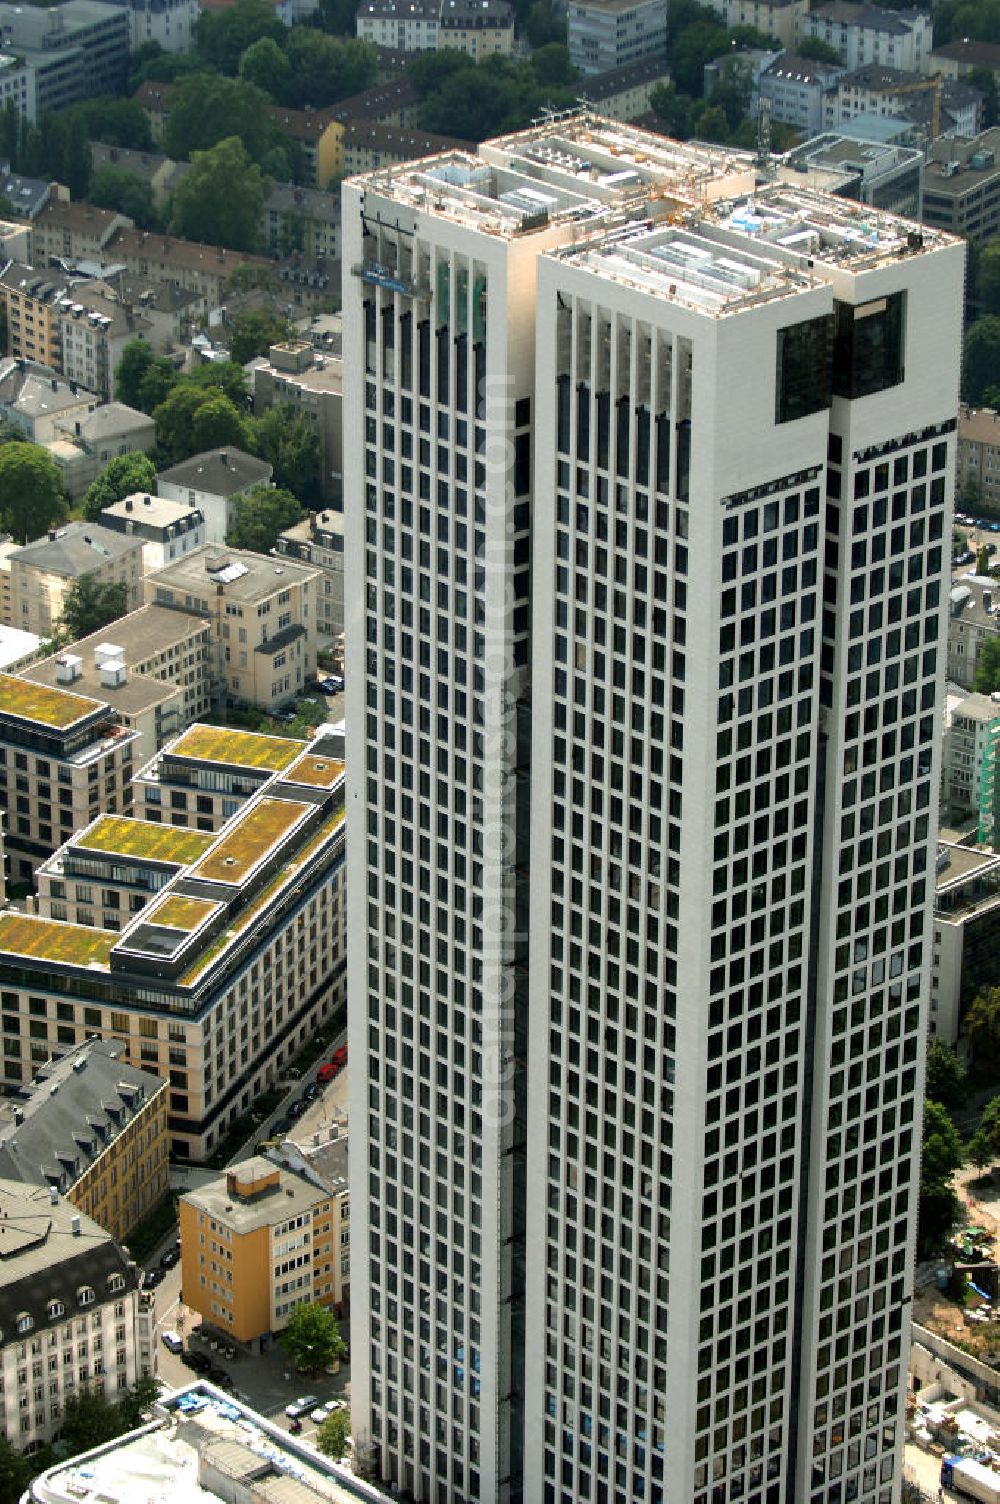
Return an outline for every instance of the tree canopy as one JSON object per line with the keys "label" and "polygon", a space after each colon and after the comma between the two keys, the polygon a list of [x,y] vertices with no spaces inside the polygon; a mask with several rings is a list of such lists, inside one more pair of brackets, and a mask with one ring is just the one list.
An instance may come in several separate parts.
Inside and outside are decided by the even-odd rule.
{"label": "tree canopy", "polygon": [[342,1356],[346,1350],[335,1316],[328,1308],[316,1302],[299,1304],[291,1312],[285,1329],[279,1336],[279,1343],[292,1360],[297,1370],[309,1374],[317,1373]]}
{"label": "tree canopy", "polygon": [[245,365],[256,357],[267,354],[271,345],[289,338],[291,331],[288,321],[268,308],[262,307],[236,315],[229,324],[226,333],[227,342],[232,360],[239,366]]}
{"label": "tree canopy", "polygon": [[258,454],[272,465],[275,485],[290,490],[303,504],[318,503],[322,498],[321,449],[318,435],[302,414],[289,407],[273,407],[252,420],[253,447]]}
{"label": "tree canopy", "polygon": [[928,1045],[926,1071],[926,1096],[950,1110],[958,1109],[965,1100],[967,1089],[965,1068],[955,1051],[940,1038],[934,1037]]}
{"label": "tree canopy", "polygon": [[174,232],[187,238],[236,250],[251,251],[258,249],[261,238],[261,223],[267,183],[258,165],[250,159],[240,139],[235,135],[221,140],[206,150],[193,152],[191,169],[177,186],[173,199],[171,227]]}
{"label": "tree canopy", "polygon": [[1000,1071],[1000,987],[994,987],[979,993],[967,1009],[963,1023],[963,1030],[971,1051],[975,1067],[995,1078]]}
{"label": "tree canopy", "polygon": [[246,495],[236,499],[226,541],[230,546],[267,554],[275,544],[280,533],[301,520],[302,508],[296,497],[284,489],[259,486]]}
{"label": "tree canopy", "polygon": [[[963,383],[965,399],[973,405],[982,405],[986,402],[991,388],[995,387],[1000,377],[1000,316],[993,314],[985,314],[966,328],[963,367]],[[980,258],[980,286],[982,283],[982,258]]]}
{"label": "tree canopy", "polygon": [[159,218],[154,204],[150,185],[136,174],[113,167],[104,167],[93,173],[87,194],[88,201],[100,207],[115,210],[131,218],[138,227],[146,229],[158,228]]}
{"label": "tree canopy", "polygon": [[285,30],[283,23],[267,0],[236,0],[235,4],[224,10],[202,11],[196,26],[196,39],[199,51],[205,61],[222,73],[235,73],[240,60],[249,47],[261,39],[268,38],[280,44]]}
{"label": "tree canopy", "polygon": [[377,55],[373,46],[356,38],[341,39],[329,36],[313,27],[295,26],[287,33],[285,49],[291,70],[290,80],[280,103],[299,108],[321,108],[368,88],[374,83],[377,75]]}
{"label": "tree canopy", "polygon": [[102,510],[134,493],[154,493],[156,483],[156,467],[146,454],[138,452],[112,458],[104,470],[89,487],[83,499],[83,512],[86,520],[97,520]]}
{"label": "tree canopy", "polygon": [[923,1256],[929,1256],[940,1244],[958,1215],[959,1205],[952,1184],[952,1176],[963,1160],[962,1143],[957,1130],[944,1106],[928,1099],[925,1103],[918,1212],[918,1242]]}
{"label": "tree canopy", "polygon": [[346,1453],[351,1430],[350,1415],[346,1409],[339,1409],[332,1412],[317,1429],[315,1437],[315,1444],[320,1452],[336,1461],[341,1459]]}
{"label": "tree canopy", "polygon": [[273,99],[280,99],[285,93],[291,81],[292,66],[286,54],[272,37],[266,36],[260,38],[244,51],[239,62],[239,78],[262,90]]}
{"label": "tree canopy", "polygon": [[[250,159],[259,163],[272,148],[281,145],[280,133],[268,113],[269,98],[260,89],[244,81],[211,73],[194,73],[181,78],[176,84],[162,147],[170,156],[189,159],[195,151],[204,151],[231,137],[238,138]],[[201,18],[214,17],[216,13],[207,13]]]}
{"label": "tree canopy", "polygon": [[0,446],[0,515],[5,529],[20,544],[40,536],[49,528],[65,521],[68,511],[59,470],[45,449],[37,445],[11,441]]}
{"label": "tree canopy", "polygon": [[126,581],[99,581],[92,572],[75,578],[66,594],[58,629],[59,638],[71,643],[101,629],[125,614],[128,609],[129,586]]}
{"label": "tree canopy", "polygon": [[981,640],[973,683],[973,689],[980,693],[991,694],[1000,690],[1000,637],[988,636]]}

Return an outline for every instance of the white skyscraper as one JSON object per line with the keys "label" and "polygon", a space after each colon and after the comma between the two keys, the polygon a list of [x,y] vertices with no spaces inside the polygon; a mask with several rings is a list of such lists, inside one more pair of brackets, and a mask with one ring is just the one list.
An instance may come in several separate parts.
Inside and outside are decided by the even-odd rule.
{"label": "white skyscraper", "polygon": [[350,183],[345,194],[345,357],[349,369],[347,578],[356,584],[348,616],[349,926],[352,1092],[354,1424],[379,1474],[423,1499],[785,1504],[898,1499],[938,776],[938,692],[944,665],[942,581],[950,536],[963,273],[962,244],[872,211],[773,181],[756,189],[749,159],[685,147],[612,123],[578,118]]}

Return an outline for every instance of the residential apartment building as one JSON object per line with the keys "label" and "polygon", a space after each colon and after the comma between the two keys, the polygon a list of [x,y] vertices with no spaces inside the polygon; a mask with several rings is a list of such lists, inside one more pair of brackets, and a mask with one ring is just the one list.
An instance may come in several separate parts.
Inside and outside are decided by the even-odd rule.
{"label": "residential apartment building", "polygon": [[930,56],[930,69],[932,73],[940,73],[944,78],[959,79],[967,78],[970,73],[979,71],[991,73],[996,82],[1000,82],[1000,45],[963,38],[934,47]]}
{"label": "residential apartment building", "polygon": [[253,362],[251,375],[254,410],[259,413],[273,407],[285,408],[304,420],[319,438],[321,483],[324,497],[332,499],[342,496],[343,477],[342,404],[342,363],[339,357],[317,354],[310,342],[299,338],[272,345],[267,355]]}
{"label": "residential apartment building", "polygon": [[803,34],[803,24],[809,9],[808,0],[709,0],[709,6],[723,18],[728,29],[746,25],[769,37],[793,54]]}
{"label": "residential apartment building", "polygon": [[142,763],[184,727],[183,692],[179,685],[153,677],[132,674],[125,659],[125,648],[114,642],[102,640],[82,653],[71,648],[51,657],[43,657],[24,670],[21,676],[35,684],[71,689],[73,693],[92,697],[106,703],[124,729],[135,733],[134,762]]}
{"label": "residential apartment building", "polygon": [[950,592],[947,649],[947,679],[968,690],[972,690],[983,642],[1000,634],[1000,582],[992,578],[967,575],[955,580]]}
{"label": "residential apartment building", "polygon": [[114,373],[126,344],[148,333],[148,321],[140,314],[108,298],[99,284],[68,280],[64,274],[45,275],[12,261],[0,275],[0,304],[7,315],[10,355],[53,368],[66,378],[110,400],[114,383]]}
{"label": "residential apartment building", "polygon": [[829,3],[806,13],[802,19],[802,35],[822,40],[837,50],[848,70],[854,70],[871,63],[902,69],[926,76],[930,70],[929,61],[933,40],[933,27],[930,13],[915,9],[891,10],[868,4],[854,4],[847,0],[833,0]]}
{"label": "residential apartment building", "polygon": [[97,403],[95,394],[63,380],[55,375],[52,369],[23,359],[9,357],[0,361],[0,415],[6,421],[17,426],[31,442],[45,444],[63,435],[56,425],[62,420],[72,423],[82,420]]}
{"label": "residential apartment building", "polygon": [[[117,932],[158,895],[183,868],[194,864],[212,844],[216,827],[197,830],[187,825],[167,825],[119,815],[102,815],[75,834],[40,866],[35,876],[37,890],[36,909],[40,917]],[[58,1042],[63,1045],[73,1037],[68,1030]],[[155,1045],[151,1058],[157,1058]]]}
{"label": "residential apartment building", "polygon": [[477,60],[493,55],[509,56],[513,50],[515,13],[513,5],[507,0],[441,0],[439,16],[438,48],[459,51]]}
{"label": "residential apartment building", "polygon": [[[187,864],[118,932],[7,911],[0,915],[0,1009],[4,1081],[14,1085],[51,1053],[58,1028],[73,1029],[77,1042],[92,1034],[122,1040],[127,1060],[168,1080],[171,1158],[203,1159],[311,1038],[341,1017],[344,1004],[343,765],[319,737],[229,821],[203,853]],[[154,860],[165,832],[156,827],[147,849]]]}
{"label": "residential apartment building", "polygon": [[783,53],[760,72],[759,95],[770,100],[772,119],[793,126],[810,137],[819,133],[823,126],[825,97],[845,70],[836,66],[798,57],[793,53]]}
{"label": "residential apartment building", "polygon": [[33,222],[53,196],[58,196],[59,185],[11,172],[8,167],[0,166],[0,193],[12,204],[14,216],[20,221]]}
{"label": "residential apartment building", "polygon": [[141,539],[124,536],[99,524],[78,521],[50,531],[49,535],[10,552],[11,624],[49,638],[62,618],[66,596],[73,584],[85,576],[103,584],[121,583],[126,587],[127,609],[131,610],[141,603],[143,568]]}
{"label": "residential apartment building", "polygon": [[194,44],[195,25],[201,12],[197,0],[109,0],[114,4],[120,4],[126,10],[129,20],[129,46],[133,53],[149,42],[155,42],[167,53],[184,53],[190,51]]}
{"label": "residential apartment building", "polygon": [[271,188],[264,205],[261,228],[263,244],[270,254],[283,256],[297,250],[308,257],[323,257],[339,261],[341,220],[339,194],[278,182]]}
{"label": "residential apartment building", "polygon": [[5,53],[0,56],[0,107],[12,106],[23,119],[33,121],[37,119],[37,93],[35,67],[24,58],[10,53]]}
{"label": "residential apartment building", "polygon": [[167,1081],[126,1063],[120,1043],[93,1039],[70,1049],[39,1069],[30,1084],[17,1095],[6,1118],[0,1121],[0,1180],[51,1188],[121,1243],[168,1192]]}
{"label": "residential apartment building", "polygon": [[112,459],[126,454],[151,451],[155,446],[155,424],[150,416],[125,404],[113,401],[91,406],[85,413],[61,413],[53,423],[54,437],[46,446],[51,457],[60,469],[67,492],[74,501],[80,498]]}
{"label": "residential apartment building", "polygon": [[182,1195],[179,1202],[182,1269],[186,1301],[210,1325],[247,1344],[260,1344],[260,1339],[283,1330],[296,1306],[314,1302],[331,1307],[334,1303],[335,1266],[339,1261],[339,1204],[329,1191],[306,1178],[259,1155],[231,1167],[215,1180]]}
{"label": "residential apartment building", "polygon": [[972,693],[953,710],[945,733],[942,781],[942,807],[947,819],[954,825],[979,812],[982,793],[983,759],[994,728],[1000,725],[1000,703],[985,694]]}
{"label": "residential apartment building", "polygon": [[282,132],[301,146],[315,189],[324,191],[328,190],[331,180],[340,170],[340,139],[343,128],[335,117],[333,107],[322,110],[305,109],[299,110],[273,105],[268,107],[269,115]]}
{"label": "residential apartment building", "polygon": [[277,774],[291,766],[306,751],[306,744],[298,739],[243,731],[239,729],[199,724],[193,726],[137,771],[134,782],[137,811],[145,821],[169,823],[182,828],[196,828],[200,831],[217,831]]}
{"label": "residential apartment building", "polygon": [[77,829],[90,822],[100,811],[127,812],[131,809],[131,780],[136,734],[119,725],[107,703],[9,675],[0,675],[0,789],[6,814],[6,849],[11,880],[29,880],[37,866]]}
{"label": "residential apartment building", "polygon": [[137,229],[118,231],[108,248],[108,260],[123,265],[127,272],[159,282],[176,282],[181,288],[197,293],[211,310],[220,307],[225,301],[227,285],[233,272],[241,267],[256,267],[262,271],[270,265],[266,258],[173,237],[165,237]]}
{"label": "residential apartment building", "polygon": [[356,36],[378,46],[405,52],[437,50],[441,0],[363,0],[356,13]]}
{"label": "residential apartment building", "polygon": [[415,160],[432,152],[469,148],[470,143],[413,128],[367,121],[348,123],[343,129],[341,144],[343,174],[352,175],[394,165],[400,162]]}
{"label": "residential apartment building", "polygon": [[149,187],[154,205],[158,209],[164,208],[173,190],[190,169],[190,163],[176,161],[162,154],[95,141],[90,143],[91,166],[95,172],[108,168],[125,172],[139,179]]}
{"label": "residential apartment building", "polygon": [[165,499],[184,503],[203,514],[206,542],[223,545],[232,522],[237,499],[249,495],[255,488],[270,485],[273,472],[271,464],[236,448],[200,452],[161,472],[157,478],[158,493]]}
{"label": "residential apartment building", "polygon": [[331,1200],[332,1234],[332,1289],[323,1291],[339,1314],[348,1302],[350,1283],[350,1208],[346,1119],[325,1125],[313,1134],[311,1142],[301,1144],[287,1137],[280,1144],[267,1150],[267,1157],[298,1173],[327,1193]]}
{"label": "residential apartment building", "polygon": [[994,987],[996,946],[1000,941],[1000,857],[994,852],[942,841],[938,849],[934,917],[934,941],[930,1012],[930,1034],[953,1046],[958,1042],[964,1013],[981,989]]}
{"label": "residential apartment building", "polygon": [[131,494],[101,511],[101,525],[126,536],[142,539],[144,574],[153,573],[189,552],[201,547],[207,541],[204,514],[187,502],[139,492]]}
{"label": "residential apartment building", "polygon": [[380,1479],[422,1500],[722,1499],[890,1504],[899,1494],[929,975],[946,604],[964,275],[963,245],[892,216],[834,198],[754,178],[751,162],[582,115],[344,187],[345,493],[365,504],[345,513],[349,795],[360,837],[349,851],[352,1243],[352,1424]]}
{"label": "residential apartment building", "polygon": [[4,1180],[0,1184],[0,1206],[6,1231],[4,1260],[0,1261],[0,1429],[19,1451],[34,1451],[61,1433],[67,1399],[85,1390],[97,1390],[113,1403],[123,1398],[139,1377],[155,1372],[155,1329],[152,1296],[139,1292],[139,1270],[111,1235],[55,1191]]}
{"label": "residential apartment building", "polygon": [[319,571],[300,564],[233,549],[223,550],[207,545],[146,578],[145,586],[147,602],[194,614],[212,621],[221,681],[225,683],[225,696],[228,703],[256,705],[268,710],[279,709],[300,694],[316,672],[317,611],[316,605]]}
{"label": "residential apartment building", "polygon": [[[922,89],[913,93],[913,86],[922,82],[916,73],[872,62],[838,77],[824,96],[824,126],[833,128],[859,116],[875,115],[899,117],[930,125],[933,113],[930,93]],[[961,82],[947,81],[941,85],[940,134],[974,137],[979,129],[983,100],[981,92]]]}
{"label": "residential apartment building", "polygon": [[666,56],[666,9],[660,0],[569,0],[567,11],[570,61],[584,76],[620,68],[641,58]]}
{"label": "residential apartment building", "polygon": [[32,119],[49,112],[59,113],[77,101],[99,95],[118,96],[124,91],[128,69],[129,31],[126,13],[98,0],[65,0],[65,4],[49,7],[23,6],[6,2],[0,5],[0,44],[5,52],[14,52],[33,69],[35,114]]}
{"label": "residential apartment building", "polygon": [[277,556],[296,559],[321,571],[317,584],[317,622],[318,644],[322,649],[335,645],[344,632],[344,512],[332,511],[310,511],[308,518],[279,535],[275,548]]}
{"label": "residential apartment building", "polygon": [[44,269],[57,262],[84,260],[100,263],[104,259],[108,244],[118,230],[134,228],[134,221],[118,211],[100,208],[88,203],[57,199],[50,201],[32,223],[30,264],[37,269]]}
{"label": "residential apartment building", "polygon": [[669,82],[669,69],[662,58],[648,57],[601,74],[589,75],[587,82],[587,97],[604,117],[625,121],[631,121],[649,112],[652,91],[659,84]]}
{"label": "residential apartment building", "polygon": [[990,409],[973,409],[964,404],[959,415],[957,485],[959,494],[974,511],[984,510],[1000,517],[1000,414]]}
{"label": "residential apartment building", "polygon": [[997,151],[1000,144],[1000,127],[991,127],[971,141],[965,142],[950,138],[938,142],[931,150],[924,173],[924,217],[929,225],[981,242],[995,237],[1000,230],[1000,169],[997,165]]}

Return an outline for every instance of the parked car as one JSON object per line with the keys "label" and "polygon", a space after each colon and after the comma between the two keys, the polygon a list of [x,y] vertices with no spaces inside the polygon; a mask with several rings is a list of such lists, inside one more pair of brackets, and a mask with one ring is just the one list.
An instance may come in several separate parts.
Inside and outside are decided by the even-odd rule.
{"label": "parked car", "polygon": [[313,1082],[308,1085],[303,1093],[303,1101],[310,1103],[315,1100],[321,1093],[321,1089],[317,1083]]}
{"label": "parked car", "polygon": [[287,1116],[293,1122],[298,1120],[304,1113],[306,1104],[303,1100],[299,1099],[290,1104],[287,1109]]}
{"label": "parked car", "polygon": [[310,1420],[318,1425],[325,1421],[332,1412],[337,1408],[338,1402],[331,1400],[313,1410],[310,1414]]}
{"label": "parked car", "polygon": [[210,1361],[204,1354],[188,1349],[180,1354],[181,1362],[200,1376],[208,1373],[211,1367]]}
{"label": "parked car", "polygon": [[347,1064],[348,1058],[348,1046],[344,1044],[335,1049],[331,1057],[331,1062],[336,1066],[341,1067]]}
{"label": "parked car", "polygon": [[165,1271],[161,1268],[157,1268],[146,1271],[143,1278],[143,1286],[147,1289],[152,1289],[159,1285],[165,1277]]}
{"label": "parked car", "polygon": [[296,711],[292,709],[286,709],[274,712],[273,718],[277,721],[284,724],[289,724],[295,721],[296,717]]}
{"label": "parked car", "polygon": [[345,681],[342,676],[335,674],[331,674],[323,681],[322,686],[324,690],[327,694],[336,694],[343,693],[345,686]]}
{"label": "parked car", "polygon": [[338,1073],[338,1068],[331,1062],[327,1062],[320,1067],[317,1073],[317,1082],[324,1084],[330,1083]]}
{"label": "parked car", "polygon": [[970,550],[966,549],[956,555],[953,561],[955,566],[963,566],[974,561],[976,555]]}
{"label": "parked car", "polygon": [[311,1394],[299,1397],[285,1406],[285,1414],[291,1419],[299,1419],[309,1414],[318,1403],[318,1396]]}
{"label": "parked car", "polygon": [[183,1350],[183,1342],[181,1336],[175,1331],[167,1330],[162,1333],[162,1343],[172,1354],[180,1354]]}
{"label": "parked car", "polygon": [[274,1122],[270,1131],[271,1137],[275,1138],[279,1137],[285,1133],[290,1125],[290,1116],[283,1116]]}
{"label": "parked car", "polygon": [[180,1256],[176,1247],[170,1247],[161,1256],[159,1261],[161,1269],[165,1271],[175,1267],[179,1261]]}
{"label": "parked car", "polygon": [[210,1381],[225,1389],[230,1389],[234,1386],[232,1379],[228,1372],[214,1365],[208,1369],[207,1376]]}

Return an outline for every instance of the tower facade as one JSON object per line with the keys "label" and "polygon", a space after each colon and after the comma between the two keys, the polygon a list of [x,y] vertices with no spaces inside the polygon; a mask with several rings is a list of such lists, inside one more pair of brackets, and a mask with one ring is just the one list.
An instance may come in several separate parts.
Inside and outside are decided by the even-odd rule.
{"label": "tower facade", "polygon": [[349,621],[348,769],[368,769],[348,793],[353,1175],[363,1241],[353,1262],[355,1426],[372,1443],[377,1472],[425,1499],[788,1501],[897,1499],[921,1100],[947,556],[954,458],[963,267],[960,243],[777,181],[756,189],[749,159],[687,148],[611,123],[577,118],[347,185],[344,222],[354,273],[345,295],[345,357],[356,371],[347,552],[358,608]]}

